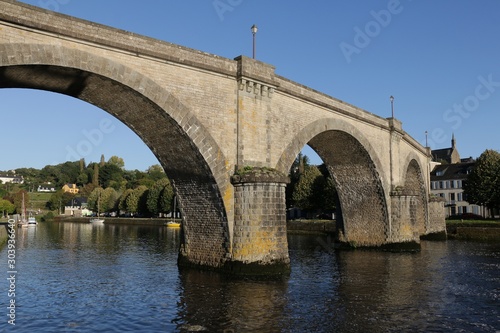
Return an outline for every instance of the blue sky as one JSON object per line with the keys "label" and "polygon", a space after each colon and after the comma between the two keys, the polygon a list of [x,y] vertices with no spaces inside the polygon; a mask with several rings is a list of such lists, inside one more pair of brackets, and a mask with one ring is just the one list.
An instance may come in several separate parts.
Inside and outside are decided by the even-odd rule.
{"label": "blue sky", "polygon": [[[402,121],[404,130],[425,146],[426,138],[432,149],[449,147],[453,132],[462,157],[477,157],[486,149],[500,150],[500,19],[500,0],[439,0],[336,1],[331,0],[305,1],[223,0],[141,1],[119,0],[25,0],[26,3],[229,58],[252,55],[252,38],[250,27],[254,24],[258,25],[256,58],[274,66],[278,74],[383,117],[391,117],[389,96],[394,95],[395,117]],[[2,136],[9,143],[0,160],[0,170],[27,167],[41,168],[48,164],[57,164],[83,156],[87,162],[99,160],[102,153],[107,158],[116,154],[124,159],[126,169],[144,169],[159,162],[133,132],[104,111],[75,99],[42,91],[0,89]],[[106,127],[96,144],[84,145],[88,132]],[[321,163],[316,157],[312,156],[312,163]]]}

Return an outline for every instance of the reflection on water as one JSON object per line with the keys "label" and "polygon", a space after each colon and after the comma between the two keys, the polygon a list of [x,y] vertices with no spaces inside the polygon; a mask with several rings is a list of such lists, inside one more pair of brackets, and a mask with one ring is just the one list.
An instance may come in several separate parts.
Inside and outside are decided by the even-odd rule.
{"label": "reflection on water", "polygon": [[[423,242],[421,252],[411,254],[370,251],[331,252],[323,245],[329,242],[316,236],[289,236],[292,271],[290,277],[275,279],[251,279],[233,278],[213,272],[178,269],[176,263],[179,244],[179,230],[161,227],[147,227],[104,224],[42,223],[37,228],[19,229],[17,236],[17,257],[18,273],[16,299],[16,332],[120,332],[124,331],[169,332],[403,332],[432,331],[495,332],[499,330],[500,245],[452,241],[444,242]],[[1,308],[6,308],[7,281],[0,279]],[[0,253],[3,268],[6,261],[6,247]],[[6,320],[0,323],[0,332],[7,327]]]}

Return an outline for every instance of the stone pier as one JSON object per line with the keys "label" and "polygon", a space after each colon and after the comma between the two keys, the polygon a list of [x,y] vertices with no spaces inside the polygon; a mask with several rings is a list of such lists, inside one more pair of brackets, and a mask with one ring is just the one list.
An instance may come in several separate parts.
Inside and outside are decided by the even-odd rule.
{"label": "stone pier", "polygon": [[230,270],[237,274],[249,274],[253,275],[268,274],[277,274],[288,273],[290,266],[286,227],[286,210],[285,191],[288,177],[274,170],[267,168],[249,167],[237,171],[232,180],[235,190],[234,195],[235,201],[235,213],[232,249],[232,260],[226,264]]}

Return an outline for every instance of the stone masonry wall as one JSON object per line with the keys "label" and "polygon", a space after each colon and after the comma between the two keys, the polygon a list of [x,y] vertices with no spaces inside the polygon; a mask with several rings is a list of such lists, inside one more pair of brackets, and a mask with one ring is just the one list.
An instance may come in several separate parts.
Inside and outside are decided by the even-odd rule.
{"label": "stone masonry wall", "polygon": [[257,270],[262,269],[266,270],[268,266],[288,266],[289,262],[286,226],[286,212],[285,193],[286,183],[282,177],[281,181],[275,177],[251,177],[233,176],[233,183],[235,187],[235,218],[232,253],[232,262],[247,265],[258,264]]}
{"label": "stone masonry wall", "polygon": [[445,213],[444,204],[444,200],[440,198],[432,198],[429,201],[429,226],[427,231],[426,229],[426,234],[446,233]]}
{"label": "stone masonry wall", "polygon": [[419,203],[418,197],[413,195],[409,195],[391,194],[391,223],[389,239],[393,243],[405,243],[412,242],[419,243],[420,240],[417,225],[417,215]]}

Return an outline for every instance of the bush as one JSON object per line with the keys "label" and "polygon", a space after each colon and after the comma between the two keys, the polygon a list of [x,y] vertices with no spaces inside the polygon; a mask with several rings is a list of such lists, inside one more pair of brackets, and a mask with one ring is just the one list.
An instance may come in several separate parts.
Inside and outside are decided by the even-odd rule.
{"label": "bush", "polygon": [[53,212],[51,211],[49,211],[49,212],[45,214],[45,215],[41,217],[41,221],[45,222],[48,221],[53,220],[55,216]]}
{"label": "bush", "polygon": [[453,216],[448,217],[448,219],[453,220],[483,220],[484,218],[480,215],[475,214],[471,213],[462,213],[464,214],[451,215]]}

